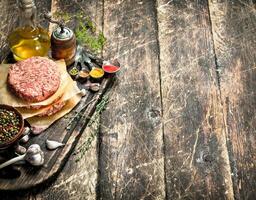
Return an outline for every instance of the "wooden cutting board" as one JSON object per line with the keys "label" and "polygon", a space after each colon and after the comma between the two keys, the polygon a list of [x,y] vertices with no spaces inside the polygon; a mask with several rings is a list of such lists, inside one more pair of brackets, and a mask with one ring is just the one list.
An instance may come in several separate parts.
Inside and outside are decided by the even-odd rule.
{"label": "wooden cutting board", "polygon": [[[38,185],[44,183],[48,181],[58,174],[71,154],[80,137],[89,121],[95,110],[97,105],[108,88],[110,88],[114,80],[114,77],[109,77],[102,80],[100,89],[97,93],[89,92],[83,97],[78,105],[68,114],[57,121],[41,134],[30,139],[30,141],[24,146],[27,147],[32,144],[39,144],[42,149],[45,153],[45,164],[41,167],[33,167],[27,163],[20,165],[10,166],[0,170],[0,190],[13,190],[27,189]],[[65,146],[56,150],[52,151],[47,150],[45,144],[46,139],[56,140],[65,144]],[[4,162],[8,157],[13,156],[13,148],[8,150],[0,153],[0,162]],[[80,109],[86,106],[82,111]],[[70,125],[71,120],[72,122],[71,126]],[[72,128],[67,128],[67,126],[68,126]],[[79,115],[77,114],[79,111]]]}

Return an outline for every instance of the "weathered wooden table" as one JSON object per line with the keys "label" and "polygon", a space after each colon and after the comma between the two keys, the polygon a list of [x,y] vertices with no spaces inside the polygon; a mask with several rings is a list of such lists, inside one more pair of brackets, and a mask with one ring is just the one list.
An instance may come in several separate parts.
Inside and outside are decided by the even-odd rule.
{"label": "weathered wooden table", "polygon": [[[252,0],[154,0],[52,0],[36,1],[41,11],[43,7],[53,12],[61,10],[72,14],[81,10],[90,16],[97,24],[97,28],[103,31],[108,41],[102,53],[105,58],[117,57],[121,62],[123,69],[110,93],[111,100],[101,117],[97,136],[92,141],[92,146],[87,150],[85,155],[79,162],[75,162],[76,156],[72,155],[59,175],[46,185],[26,191],[1,193],[0,199],[45,199],[49,200],[66,199],[191,199],[256,199],[256,193],[256,107],[256,3]],[[2,11],[0,23],[1,31],[1,58],[8,49],[5,41],[6,35],[15,25],[17,15],[13,10],[16,0],[0,0],[0,6]],[[90,130],[87,127],[77,147],[88,140]]]}

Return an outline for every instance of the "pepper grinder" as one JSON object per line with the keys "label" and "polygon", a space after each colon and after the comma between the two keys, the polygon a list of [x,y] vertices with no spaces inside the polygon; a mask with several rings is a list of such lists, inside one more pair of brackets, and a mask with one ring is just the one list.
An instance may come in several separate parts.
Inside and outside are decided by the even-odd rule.
{"label": "pepper grinder", "polygon": [[76,47],[76,40],[74,32],[69,28],[64,26],[64,23],[60,21],[58,21],[52,20],[50,16],[46,15],[45,14],[45,18],[52,23],[54,23],[58,25],[56,29],[52,32],[51,38],[51,42],[52,58],[57,59],[55,60],[64,59],[65,61],[67,66],[71,65],[75,61]]}

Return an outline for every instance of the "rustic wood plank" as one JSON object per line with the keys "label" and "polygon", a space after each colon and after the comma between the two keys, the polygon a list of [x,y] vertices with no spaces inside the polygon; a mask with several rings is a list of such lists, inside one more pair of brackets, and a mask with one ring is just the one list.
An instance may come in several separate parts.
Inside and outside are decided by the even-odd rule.
{"label": "rustic wood plank", "polygon": [[233,199],[232,185],[229,162],[227,155],[226,141],[224,131],[223,114],[220,99],[216,71],[211,31],[207,1],[200,1],[196,0],[186,1],[178,1],[158,0],[158,19],[159,33],[160,55],[161,79],[163,102],[163,113],[165,152],[165,160],[167,199]]}
{"label": "rustic wood plank", "polygon": [[[77,161],[79,155],[72,155],[66,164],[63,170],[54,182],[45,190],[40,190],[34,195],[30,195],[39,199],[55,200],[62,199],[86,199],[91,200],[96,199],[96,190],[98,174],[98,151],[97,146],[98,144],[97,135],[92,142],[91,146],[86,152],[82,159]],[[79,147],[89,140],[92,132],[98,129],[98,123],[96,127],[86,127],[80,140],[77,146],[74,150],[74,152],[78,151],[78,147]]]}
{"label": "rustic wood plank", "polygon": [[[63,170],[54,182],[50,185],[44,190],[38,190],[31,194],[31,198],[40,199],[54,200],[61,199],[88,199],[88,200],[96,198],[96,190],[98,174],[98,141],[96,137],[92,143],[91,146],[82,159],[78,161],[76,161],[78,157],[73,155],[72,154],[70,158],[67,162]],[[61,11],[68,13],[72,16],[75,12],[84,11],[86,15],[90,17],[93,21],[97,23],[97,30],[102,31],[103,4],[101,0],[97,1],[93,0],[81,1],[77,4],[73,2],[69,1],[59,1],[53,0],[52,5],[52,11],[58,12]],[[98,127],[87,127],[84,131],[74,151],[75,153],[82,144],[90,138],[90,132],[94,131]],[[67,25],[74,28],[75,24],[71,22]]]}
{"label": "rustic wood plank", "polygon": [[51,10],[51,8],[52,0],[40,0],[42,1],[35,0],[35,2],[37,9],[37,21],[40,26],[47,28],[49,25],[48,21],[46,20],[45,19],[43,15],[44,15],[44,12],[50,12]]}
{"label": "rustic wood plank", "polygon": [[256,82],[256,50],[256,36],[255,32],[256,28],[256,1],[246,0],[239,1],[227,0],[218,1],[210,0],[209,5],[211,16],[214,42],[220,76],[220,80],[222,99],[225,105],[225,122],[227,126],[226,135],[228,142],[229,157],[231,165],[233,186],[236,199],[255,199],[256,195],[256,138],[255,134],[256,126],[256,117],[255,112],[256,98],[255,94]]}
{"label": "rustic wood plank", "polygon": [[[98,164],[97,147],[98,142],[96,138],[92,144],[90,149],[86,153],[82,159],[76,162],[77,157],[72,156],[67,163],[55,182],[49,187],[45,191],[39,192],[36,196],[37,198],[48,199],[54,200],[62,197],[66,199],[95,199],[96,195],[97,175]],[[66,1],[53,1],[52,11],[63,11],[72,14],[85,8],[87,16],[89,16],[98,24],[97,28],[102,31],[102,26],[101,26],[103,14],[103,2],[101,1],[89,0],[91,1],[83,1],[78,4],[74,4],[74,2]],[[77,148],[83,144],[83,142],[87,141],[90,135],[89,133],[95,129],[91,127],[87,127],[84,132],[75,150],[73,151],[77,151]],[[69,23],[73,29],[72,23]]]}
{"label": "rustic wood plank", "polygon": [[[103,14],[101,7],[102,9],[102,3],[100,0],[99,2],[93,1],[89,1],[81,3],[81,2],[76,4],[76,7],[72,2],[72,6],[69,1],[65,2],[61,1],[61,4],[59,1],[59,7],[55,10],[59,11],[60,10],[65,12],[69,12],[72,16],[75,12],[79,12],[80,9],[80,11],[86,7],[86,14],[91,17],[96,21],[99,22],[96,24],[99,24],[97,28],[101,29],[101,23],[102,17],[99,16]],[[94,175],[91,177],[93,178],[92,183],[94,180],[94,184],[96,184],[96,180],[95,179],[97,172],[97,166],[91,166],[87,159],[86,163],[88,164],[88,168],[93,168]],[[90,157],[90,159],[89,159],[93,165],[97,164],[96,146],[94,146],[94,150],[95,155]],[[72,143],[76,140],[77,140],[79,136],[79,132],[74,133],[74,131],[69,139],[70,143]],[[94,190],[88,187],[83,191],[86,191],[87,189],[87,193],[91,193],[92,196],[96,196]],[[69,168],[70,174],[75,173],[75,170],[72,169],[74,168]],[[104,81],[103,85],[107,86],[110,82],[111,81]],[[58,169],[55,167],[50,170],[55,172],[53,173],[56,173]],[[90,110],[94,107],[96,102],[91,105],[93,106],[89,106],[89,110]],[[69,146],[71,145],[67,145],[68,147],[63,150],[67,149],[68,152],[71,147]],[[91,179],[87,177],[88,183],[91,183]],[[50,129],[53,131],[56,129],[54,127]],[[77,172],[82,171],[77,168],[76,167]],[[40,177],[36,177],[39,178],[45,178],[44,176]],[[70,23],[70,25],[75,25],[74,23]],[[44,136],[42,136],[42,141],[44,140]],[[59,195],[62,191],[60,190],[58,194]],[[62,126],[60,123],[58,127]],[[52,2],[55,3],[54,5],[58,4],[55,2]],[[74,180],[76,183],[77,184],[77,180]],[[79,177],[79,175],[75,174],[75,175]],[[82,178],[81,181],[85,181]],[[73,192],[70,192],[71,196]],[[49,198],[47,196],[47,194],[45,198]],[[85,116],[89,114],[90,115],[88,112]],[[72,139],[70,141],[70,138],[74,138]],[[61,156],[63,155],[65,154],[61,154]],[[74,161],[73,159],[73,163],[74,165]],[[65,189],[63,191],[67,192],[65,190]],[[56,198],[57,200],[57,196],[55,196]],[[90,11],[91,13],[87,12]],[[68,118],[66,121],[69,120]],[[55,193],[52,194],[56,194],[56,191]],[[27,194],[24,195],[27,196]],[[78,188],[73,188],[76,189]],[[48,194],[50,193],[45,193]]]}
{"label": "rustic wood plank", "polygon": [[101,129],[100,156],[99,196],[98,199],[164,199],[165,195],[164,174],[164,162],[162,150],[163,146],[161,119],[161,104],[159,74],[157,31],[155,2],[146,0],[136,1],[134,0],[122,1],[104,0],[104,33],[108,39],[108,44],[104,49],[104,57],[112,58],[117,57],[124,68],[118,77],[118,84],[116,84],[111,95],[111,101],[108,106],[107,110],[103,113]]}

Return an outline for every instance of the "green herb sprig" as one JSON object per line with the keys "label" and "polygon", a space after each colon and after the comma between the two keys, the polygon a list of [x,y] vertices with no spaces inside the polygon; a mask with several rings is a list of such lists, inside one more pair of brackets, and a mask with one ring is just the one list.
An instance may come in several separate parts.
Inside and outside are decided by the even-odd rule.
{"label": "green herb sprig", "polygon": [[91,147],[92,143],[95,139],[98,133],[98,129],[100,124],[100,116],[103,110],[105,110],[106,107],[109,101],[109,99],[108,95],[105,95],[99,103],[100,104],[97,104],[95,112],[93,116],[88,123],[88,125],[87,126],[91,128],[90,131],[89,136],[86,140],[86,141],[81,144],[78,148],[74,155],[79,155],[77,159],[76,158],[76,162],[80,161],[86,153]]}

